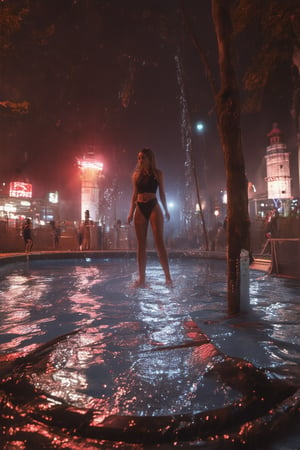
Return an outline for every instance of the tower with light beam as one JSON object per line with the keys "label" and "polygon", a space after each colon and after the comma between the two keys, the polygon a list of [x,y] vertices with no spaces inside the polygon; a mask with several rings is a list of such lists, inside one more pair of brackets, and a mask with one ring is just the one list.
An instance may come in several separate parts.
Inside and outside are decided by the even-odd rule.
{"label": "tower with light beam", "polygon": [[103,163],[101,162],[99,157],[92,152],[83,155],[82,158],[77,158],[77,163],[80,170],[81,182],[81,219],[84,220],[86,211],[89,211],[90,218],[97,223],[100,218],[100,181],[103,175]]}

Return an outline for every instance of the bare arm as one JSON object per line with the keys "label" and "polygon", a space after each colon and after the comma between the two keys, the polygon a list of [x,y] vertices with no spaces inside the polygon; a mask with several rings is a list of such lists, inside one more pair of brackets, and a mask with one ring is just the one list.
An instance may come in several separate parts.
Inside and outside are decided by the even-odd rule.
{"label": "bare arm", "polygon": [[158,172],[159,189],[159,193],[161,202],[163,206],[165,212],[165,216],[167,220],[170,220],[170,215],[168,210],[165,192],[164,188],[164,184],[163,175],[161,171]]}
{"label": "bare arm", "polygon": [[132,222],[134,213],[135,212],[136,204],[138,193],[136,183],[136,177],[134,174],[132,180],[133,188],[133,192],[131,201],[130,210],[127,219],[127,223],[129,224]]}

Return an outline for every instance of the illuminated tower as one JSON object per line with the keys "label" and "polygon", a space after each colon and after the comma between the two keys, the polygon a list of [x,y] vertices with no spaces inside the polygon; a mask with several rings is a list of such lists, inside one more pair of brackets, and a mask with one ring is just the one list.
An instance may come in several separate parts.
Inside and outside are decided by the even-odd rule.
{"label": "illuminated tower", "polygon": [[[290,173],[289,152],[287,152],[287,146],[281,140],[281,132],[278,127],[278,123],[273,123],[273,129],[267,134],[270,140],[270,144],[267,148],[267,153],[265,157],[266,161],[266,167],[267,175],[265,179],[267,181],[268,199],[281,200],[291,199],[291,180]],[[284,201],[280,203],[286,203]]]}
{"label": "illuminated tower", "polygon": [[99,158],[93,153],[91,152],[83,155],[82,159],[77,160],[81,173],[81,219],[84,220],[85,216],[85,211],[89,210],[89,214],[92,221],[98,222],[100,217],[100,212],[99,208],[100,200],[100,179],[102,175],[103,169],[103,163],[99,161]]}

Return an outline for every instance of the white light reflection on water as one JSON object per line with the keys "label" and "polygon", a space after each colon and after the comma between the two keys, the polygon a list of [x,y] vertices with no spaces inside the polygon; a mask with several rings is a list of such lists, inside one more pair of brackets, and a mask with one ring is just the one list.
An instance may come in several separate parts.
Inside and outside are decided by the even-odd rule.
{"label": "white light reflection on water", "polygon": [[[0,352],[16,351],[27,352],[36,345],[75,330],[80,331],[52,347],[46,372],[32,374],[33,383],[50,394],[80,408],[95,408],[102,418],[112,414],[159,415],[203,411],[224,406],[239,398],[239,392],[207,375],[212,361],[218,354],[216,348],[228,355],[247,359],[259,367],[284,369],[291,377],[295,376],[295,364],[299,356],[299,307],[298,284],[252,274],[251,287],[251,312],[237,317],[227,316],[225,264],[221,261],[175,260],[170,264],[175,285],[173,289],[165,287],[163,274],[158,263],[150,259],[147,271],[148,286],[144,289],[132,289],[132,279],[136,269],[136,260],[94,260],[77,264],[73,261],[31,262],[26,266],[18,263],[12,272],[7,271],[0,285],[1,299]],[[201,330],[209,336],[215,345],[203,342]]]}
{"label": "white light reflection on water", "polygon": [[4,344],[1,350],[15,349],[23,345],[26,352],[32,349],[32,345],[25,346],[24,344],[28,341],[28,336],[40,336],[44,334],[41,325],[46,322],[48,323],[55,319],[48,316],[46,319],[40,316],[40,312],[50,304],[46,302],[42,306],[40,300],[44,292],[47,292],[49,284],[51,284],[51,278],[42,281],[38,278],[36,278],[29,272],[25,269],[22,275],[19,273],[8,274],[3,281],[1,292],[0,312],[1,322],[1,331],[17,336]]}

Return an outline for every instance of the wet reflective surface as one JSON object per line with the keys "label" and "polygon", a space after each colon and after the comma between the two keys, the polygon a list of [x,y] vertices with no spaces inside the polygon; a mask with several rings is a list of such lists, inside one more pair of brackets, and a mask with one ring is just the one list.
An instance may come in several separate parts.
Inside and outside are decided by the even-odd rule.
{"label": "wet reflective surface", "polygon": [[[228,317],[227,310],[225,261],[180,258],[171,260],[171,270],[174,281],[173,289],[166,287],[160,266],[155,259],[148,259],[146,289],[134,289],[133,284],[136,274],[136,259],[84,259],[80,260],[30,261],[1,268],[0,298],[0,355],[2,386],[2,436],[7,448],[83,448],[234,448],[242,442],[244,448],[259,448],[255,440],[268,433],[268,424],[276,415],[285,416],[285,434],[281,431],[268,449],[295,449],[300,447],[300,435],[294,422],[295,410],[299,411],[300,311],[300,281],[274,278],[257,271],[251,271],[250,311],[235,317]],[[218,425],[202,428],[213,420],[218,410]]]}

